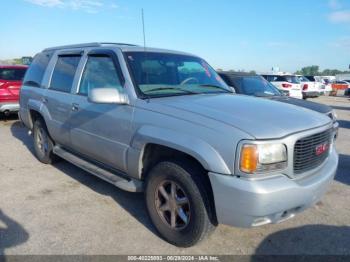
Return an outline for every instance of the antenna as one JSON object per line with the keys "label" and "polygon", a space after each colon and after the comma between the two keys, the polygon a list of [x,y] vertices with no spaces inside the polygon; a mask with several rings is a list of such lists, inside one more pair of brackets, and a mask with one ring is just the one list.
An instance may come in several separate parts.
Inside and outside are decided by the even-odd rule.
{"label": "antenna", "polygon": [[144,51],[146,51],[146,41],[145,30],[144,15],[144,11],[142,7],[141,11],[142,21],[143,33],[143,37]]}

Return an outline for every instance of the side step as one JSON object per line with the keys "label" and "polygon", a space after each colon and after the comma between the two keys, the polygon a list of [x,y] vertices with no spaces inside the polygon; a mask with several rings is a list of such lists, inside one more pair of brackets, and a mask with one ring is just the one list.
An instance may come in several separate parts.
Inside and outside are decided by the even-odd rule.
{"label": "side step", "polygon": [[88,172],[110,183],[123,190],[131,192],[143,192],[143,183],[138,180],[130,178],[131,179],[126,179],[116,174],[104,169],[89,162],[83,159],[78,156],[67,151],[59,146],[54,146],[53,151],[55,154]]}

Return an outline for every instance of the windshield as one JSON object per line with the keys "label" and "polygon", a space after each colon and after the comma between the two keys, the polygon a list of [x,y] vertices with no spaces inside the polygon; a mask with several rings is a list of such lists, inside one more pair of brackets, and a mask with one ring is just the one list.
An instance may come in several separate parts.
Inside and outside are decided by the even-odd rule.
{"label": "windshield", "polygon": [[240,89],[243,94],[257,96],[279,96],[283,95],[279,92],[279,90],[266,80],[261,77],[257,76],[251,76],[249,77],[245,77],[237,78],[233,80],[234,84]]}
{"label": "windshield", "polygon": [[23,78],[26,71],[26,69],[20,69],[4,68],[0,68],[0,80],[17,81],[22,81]]}
{"label": "windshield", "polygon": [[150,97],[155,97],[177,95],[201,94],[208,93],[224,93],[231,92],[224,82],[212,68],[203,60],[199,58],[190,56],[165,53],[141,52],[125,52],[127,60],[136,85],[143,96]]}

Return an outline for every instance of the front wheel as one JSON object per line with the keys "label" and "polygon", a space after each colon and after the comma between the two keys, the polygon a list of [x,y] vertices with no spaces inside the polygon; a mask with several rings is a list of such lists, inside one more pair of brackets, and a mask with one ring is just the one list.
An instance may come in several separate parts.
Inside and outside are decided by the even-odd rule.
{"label": "front wheel", "polygon": [[215,227],[209,218],[212,217],[209,199],[204,184],[197,179],[199,175],[197,170],[189,165],[185,166],[177,163],[168,161],[170,162],[162,162],[156,165],[151,171],[147,178],[147,183],[145,192],[148,212],[154,225],[162,237],[170,243],[180,247],[188,247],[192,246],[206,237]]}

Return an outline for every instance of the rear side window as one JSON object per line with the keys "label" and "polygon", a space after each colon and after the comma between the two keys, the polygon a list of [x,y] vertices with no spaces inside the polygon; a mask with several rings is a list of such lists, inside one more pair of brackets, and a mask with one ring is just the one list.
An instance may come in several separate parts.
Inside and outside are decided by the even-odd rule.
{"label": "rear side window", "polygon": [[14,68],[0,68],[0,80],[15,81],[22,81],[26,71],[26,69]]}
{"label": "rear side window", "polygon": [[96,88],[114,88],[122,92],[123,90],[120,77],[119,77],[117,69],[111,57],[107,56],[89,56],[88,60],[85,67],[83,75],[81,80],[81,84],[79,90],[79,94],[84,95],[88,95],[89,91]]}
{"label": "rear side window", "polygon": [[50,85],[50,89],[69,93],[71,90],[75,74],[79,63],[81,58],[80,54],[79,56],[59,56],[53,72]]}
{"label": "rear side window", "polygon": [[26,73],[23,81],[24,85],[36,87],[40,87],[46,68],[50,60],[52,53],[48,53],[46,52],[44,53],[40,53],[35,56],[29,68]]}

